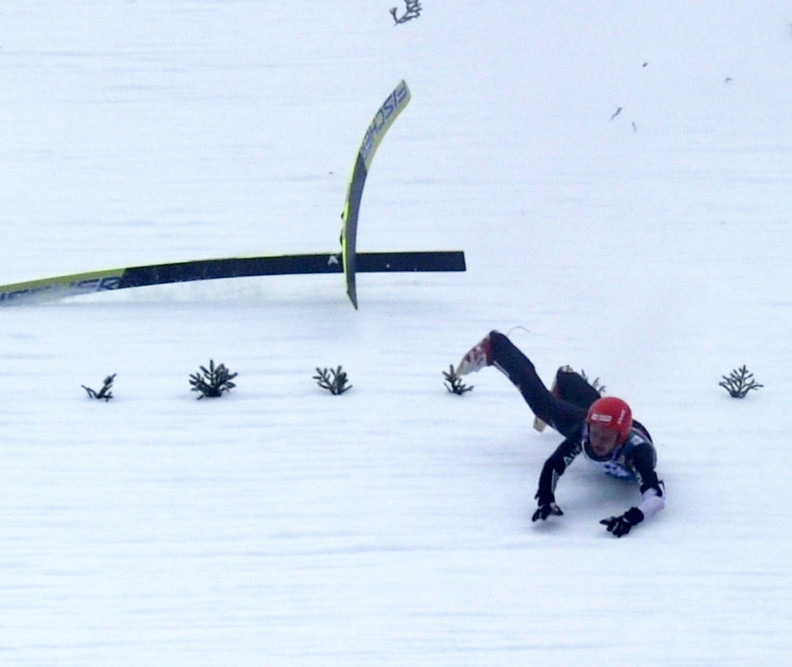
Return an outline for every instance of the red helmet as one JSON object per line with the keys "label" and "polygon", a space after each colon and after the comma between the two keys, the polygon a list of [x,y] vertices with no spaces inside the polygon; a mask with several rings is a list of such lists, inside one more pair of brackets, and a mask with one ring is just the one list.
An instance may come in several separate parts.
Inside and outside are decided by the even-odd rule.
{"label": "red helmet", "polygon": [[587,414],[586,421],[589,425],[596,424],[618,432],[617,442],[621,443],[627,440],[632,424],[632,419],[631,410],[628,404],[621,399],[614,397],[604,397],[595,401],[590,407]]}

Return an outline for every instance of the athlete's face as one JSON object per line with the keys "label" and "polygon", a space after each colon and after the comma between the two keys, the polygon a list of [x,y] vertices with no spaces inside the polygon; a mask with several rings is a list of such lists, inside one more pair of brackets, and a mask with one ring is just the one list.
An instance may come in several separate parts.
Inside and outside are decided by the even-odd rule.
{"label": "athlete's face", "polygon": [[618,432],[595,423],[589,425],[589,438],[593,452],[599,457],[604,457],[608,455],[615,449],[617,442]]}

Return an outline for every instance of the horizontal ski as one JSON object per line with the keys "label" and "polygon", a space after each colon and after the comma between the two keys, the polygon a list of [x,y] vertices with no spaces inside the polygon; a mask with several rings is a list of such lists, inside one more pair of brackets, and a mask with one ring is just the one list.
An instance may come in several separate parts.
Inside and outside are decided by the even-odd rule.
{"label": "horizontal ski", "polygon": [[[339,254],[322,253],[240,258],[212,259],[115,269],[79,274],[74,274],[0,286],[0,306],[34,301],[48,301],[72,296],[130,288],[181,282],[274,275],[342,273],[343,269]],[[415,252],[357,253],[357,272],[450,272],[466,270],[464,253],[460,251],[421,251]]]}

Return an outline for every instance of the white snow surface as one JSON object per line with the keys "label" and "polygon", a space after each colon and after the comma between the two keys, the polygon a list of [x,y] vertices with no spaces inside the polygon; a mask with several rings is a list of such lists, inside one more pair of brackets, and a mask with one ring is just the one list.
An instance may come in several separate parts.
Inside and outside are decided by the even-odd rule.
{"label": "white snow surface", "polygon": [[[372,165],[361,208],[359,251],[464,249],[467,273],[359,274],[357,313],[346,298],[341,275],[266,277],[151,287],[2,309],[2,444],[0,448],[0,664],[13,665],[780,665],[792,652],[789,401],[792,390],[792,9],[787,2],[422,1],[421,17],[395,26],[388,2],[266,2],[247,0],[6,0],[0,11],[0,223],[3,284],[93,270],[213,257],[336,251],[345,188],[362,134],[380,103],[402,77],[413,100],[389,131]],[[464,379],[476,389],[459,397],[445,390],[442,373],[493,327],[508,332],[548,381],[561,363],[586,371],[628,402],[654,435],[667,492],[666,511],[616,540],[597,522],[638,502],[636,486],[598,475],[578,460],[559,482],[557,501],[566,514],[532,524],[537,475],[561,437],[532,430],[533,414],[504,376],[490,368]],[[187,378],[211,359],[238,373],[236,389],[217,400],[197,400]],[[743,363],[765,387],[735,401],[717,383]],[[354,388],[336,397],[315,385],[315,369],[340,366]],[[116,372],[111,402],[90,400],[81,385],[96,387]]]}

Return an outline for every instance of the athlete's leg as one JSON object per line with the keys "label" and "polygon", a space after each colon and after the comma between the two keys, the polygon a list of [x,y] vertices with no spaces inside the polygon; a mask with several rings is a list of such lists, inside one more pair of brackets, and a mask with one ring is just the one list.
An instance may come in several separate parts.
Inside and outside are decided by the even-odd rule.
{"label": "athlete's leg", "polygon": [[588,409],[557,398],[550,392],[536,372],[534,365],[527,356],[523,353],[503,334],[493,330],[490,335],[492,354],[492,363],[507,376],[519,391],[534,413],[538,417],[563,435],[568,437],[585,418]]}

